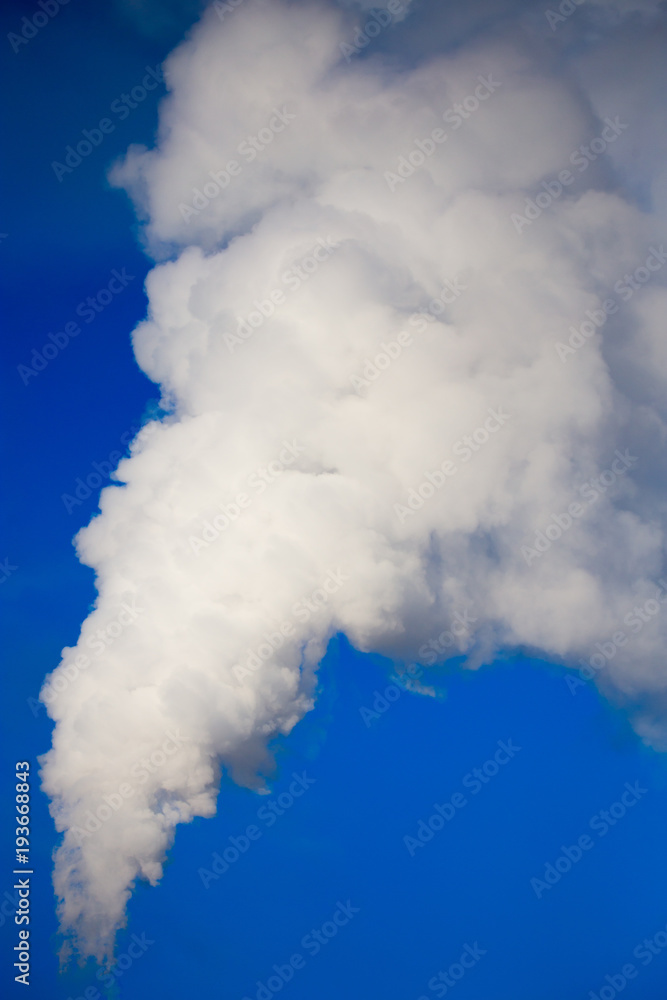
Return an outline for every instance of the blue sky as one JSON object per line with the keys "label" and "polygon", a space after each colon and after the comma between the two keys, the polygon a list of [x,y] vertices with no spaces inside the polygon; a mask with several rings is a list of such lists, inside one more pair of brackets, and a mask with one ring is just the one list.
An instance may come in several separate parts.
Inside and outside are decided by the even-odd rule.
{"label": "blue sky", "polygon": [[[298,952],[304,960],[280,992],[291,999],[382,996],[412,1000],[439,995],[428,983],[457,962],[467,945],[484,953],[452,989],[459,1000],[551,1000],[595,996],[630,962],[639,972],[623,989],[634,1000],[662,999],[667,981],[667,948],[644,966],[633,949],[667,928],[667,863],[664,846],[667,778],[666,758],[642,745],[623,710],[613,707],[590,685],[570,691],[563,667],[515,655],[474,672],[447,672],[445,697],[429,698],[403,690],[375,720],[362,715],[393,681],[389,661],[356,652],[341,634],[332,639],[320,671],[316,707],[275,744],[278,767],[264,798],[223,778],[216,817],[181,825],[159,886],[140,885],[129,904],[127,928],[119,933],[117,955],[124,956],[135,937],[145,943],[107,995],[92,963],[59,974],[51,856],[58,838],[37,778],[37,757],[49,748],[52,724],[34,699],[65,645],[73,645],[95,595],[93,571],[77,562],[71,539],[96,511],[98,489],[69,510],[62,498],[128,443],[160,396],[134,359],[129,334],[147,311],[143,282],[152,263],[140,248],[136,217],[126,195],[109,187],[105,171],[133,143],[153,143],[162,84],[122,121],[108,109],[177,45],[195,13],[176,7],[172,22],[151,33],[113,4],[100,7],[73,0],[15,54],[5,41],[4,90],[3,295],[7,335],[3,345],[4,548],[11,571],[2,586],[5,663],[2,705],[2,893],[11,892],[13,762],[28,759],[32,773],[31,988],[33,998],[181,996],[197,994],[231,1000],[257,996],[259,987]],[[59,182],[50,164],[107,114],[116,127],[85,160]],[[81,332],[26,384],[17,369],[78,314]],[[458,791],[467,801],[450,821],[411,856],[404,840]],[[531,883],[586,833],[594,844],[540,899]],[[260,829],[259,838],[205,889],[201,872],[252,824]],[[603,837],[589,824],[622,797],[628,783],[647,791]],[[494,758],[500,740],[521,749],[474,794],[465,776]],[[293,785],[295,773],[315,780],[271,825],[257,811]],[[21,996],[10,966],[18,928],[2,909],[3,992]],[[316,954],[304,937],[332,920],[341,902],[356,912]],[[89,324],[76,307],[108,287],[115,271],[128,280]],[[33,4],[8,2],[2,10],[2,39],[36,9]]]}

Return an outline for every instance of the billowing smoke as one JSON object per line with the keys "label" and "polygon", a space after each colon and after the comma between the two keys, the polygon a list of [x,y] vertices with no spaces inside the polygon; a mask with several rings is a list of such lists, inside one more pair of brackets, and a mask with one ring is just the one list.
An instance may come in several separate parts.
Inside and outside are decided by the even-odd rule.
{"label": "billowing smoke", "polygon": [[[62,840],[54,867],[62,928],[82,954],[109,955],[135,880],[158,881],[177,823],[214,814],[221,767],[260,792],[271,769],[269,739],[290,730],[313,704],[317,668],[331,636],[342,631],[359,650],[380,652],[403,664],[464,656],[470,668],[490,661],[499,649],[527,649],[595,678],[609,696],[627,705],[638,731],[653,745],[664,746],[667,700],[664,529],[667,269],[663,135],[656,96],[664,92],[663,26],[654,4],[624,4],[575,6],[562,25],[506,4],[494,31],[455,29],[467,42],[448,47],[446,4],[435,4],[431,29],[422,6],[406,17],[283,0],[248,0],[213,7],[165,65],[168,88],[155,149],[132,148],[112,176],[134,198],[156,266],[148,276],[149,315],[132,336],[139,366],[161,387],[165,418],[148,423],[101,498],[101,512],[76,538],[78,557],[97,572],[98,602],[42,692],[55,725],[53,748],[43,760],[44,784]],[[399,32],[413,53],[422,33],[430,52],[437,27],[445,55],[400,59]]]}

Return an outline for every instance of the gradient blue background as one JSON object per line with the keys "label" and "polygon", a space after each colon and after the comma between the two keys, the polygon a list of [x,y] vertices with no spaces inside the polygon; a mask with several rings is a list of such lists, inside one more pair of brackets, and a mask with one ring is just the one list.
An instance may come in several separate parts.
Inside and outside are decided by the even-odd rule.
{"label": "gradient blue background", "polygon": [[[268,830],[224,875],[205,889],[197,872],[252,822],[266,800],[223,780],[218,817],[180,828],[160,886],[138,888],[129,907],[128,928],[118,938],[122,954],[135,933],[153,942],[104,996],[255,998],[257,985],[298,951],[304,935],[330,918],[338,900],[350,900],[360,913],[280,991],[288,1000],[434,997],[427,980],[458,959],[464,945],[478,943],[487,953],[451,992],[459,1000],[584,1000],[630,960],[642,970],[623,992],[629,1000],[665,1000],[667,949],[645,969],[631,956],[635,945],[667,926],[666,760],[641,746],[624,716],[605,704],[590,685],[572,695],[560,669],[517,657],[476,672],[447,678],[448,697],[438,700],[405,693],[368,727],[360,713],[390,681],[390,665],[353,651],[342,636],[333,642],[322,668],[318,707],[277,748],[276,795],[288,788],[293,771],[305,771],[316,783]],[[12,889],[14,761],[29,759],[33,770],[32,980],[28,996],[46,1000],[78,997],[98,982],[93,964],[59,974],[50,856],[58,839],[37,781],[37,756],[49,747],[51,723],[35,702],[44,674],[56,667],[63,645],[71,645],[94,597],[93,573],[76,561],[71,537],[96,511],[96,493],[68,514],[61,498],[121,446],[121,436],[139,423],[159,392],[138,369],[130,348],[130,332],[146,311],[142,282],[151,263],[140,250],[136,221],[125,196],[107,186],[107,167],[133,142],[153,142],[161,85],[60,184],[50,164],[108,113],[111,102],[130,89],[176,45],[196,15],[196,4],[156,4],[162,15],[135,19],[120,5],[72,1],[15,55],[5,37],[38,8],[33,3],[4,3],[1,18],[4,166],[0,248],[6,337],[3,346],[3,545],[0,556],[16,568],[0,588],[4,608],[0,860],[0,897]],[[642,801],[540,901],[529,882],[588,828],[590,817],[619,798],[625,782],[638,780],[649,790]],[[411,858],[402,839],[461,787],[462,776],[492,756],[498,740],[510,739],[523,749],[431,842]],[[136,278],[44,371],[24,385],[16,370],[74,315],[77,304],[107,284],[111,270],[124,268]],[[12,979],[17,927],[3,912],[0,916],[0,992],[7,997],[27,995]],[[406,31],[406,50],[416,42]]]}

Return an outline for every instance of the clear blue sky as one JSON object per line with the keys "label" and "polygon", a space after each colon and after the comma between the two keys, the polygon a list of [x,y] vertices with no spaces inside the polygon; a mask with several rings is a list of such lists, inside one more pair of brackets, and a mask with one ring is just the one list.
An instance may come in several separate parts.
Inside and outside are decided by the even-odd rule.
{"label": "clear blue sky", "polygon": [[[663,1000],[667,981],[667,948],[644,965],[633,950],[667,927],[667,772],[664,758],[642,747],[624,715],[603,702],[591,685],[571,693],[559,668],[518,658],[446,680],[447,696],[439,701],[404,692],[367,726],[361,713],[390,682],[390,669],[381,660],[354,652],[342,637],[332,643],[322,669],[319,704],[278,747],[279,768],[268,799],[223,782],[217,818],[180,827],[160,886],[140,886],[129,906],[129,927],[119,936],[119,955],[143,940],[113,993],[104,991],[93,964],[58,975],[50,856],[58,838],[36,780],[37,756],[49,747],[51,723],[35,702],[44,675],[56,666],[62,646],[72,644],[95,594],[91,571],[77,563],[70,539],[95,511],[98,489],[69,511],[62,499],[124,443],[158,393],[134,362],[128,335],[146,311],[142,283],[150,265],[137,243],[136,221],[123,194],[109,189],[104,173],[131,142],[152,142],[162,85],[124,119],[108,110],[175,46],[190,21],[187,11],[152,38],[115,7],[74,0],[15,54],[5,38],[36,5],[9,1],[2,9],[4,196],[0,225],[6,338],[3,345],[3,549],[12,573],[1,586],[5,661],[2,707],[2,818],[0,894],[12,893],[13,814],[9,809],[15,760],[30,760],[33,774],[32,998],[50,1000],[100,995],[128,998],[201,996],[229,1000],[270,996],[258,988],[299,953],[295,972],[279,992],[291,1000],[383,997],[404,1000],[445,995],[432,977],[459,973],[461,954],[479,956],[451,990],[458,1000],[587,1000],[633,962],[638,973],[622,991],[631,1000]],[[108,286],[114,270],[134,277],[89,324],[79,314],[80,334],[25,385],[17,369],[77,315],[78,305]],[[116,127],[87,158],[59,182],[50,164],[108,115]],[[540,899],[531,881],[587,833],[593,845]],[[423,847],[408,849],[420,826],[458,792],[467,802]],[[2,995],[25,995],[10,969],[17,928],[2,909]],[[646,792],[606,834],[592,820],[637,782]],[[215,852],[222,854],[251,824],[261,833],[217,879],[208,878]],[[479,787],[467,776],[495,757],[499,741],[521,748]],[[294,773],[315,781],[281,813],[257,812],[280,794],[287,804]],[[342,926],[316,950],[312,930],[335,928],[334,915]]]}

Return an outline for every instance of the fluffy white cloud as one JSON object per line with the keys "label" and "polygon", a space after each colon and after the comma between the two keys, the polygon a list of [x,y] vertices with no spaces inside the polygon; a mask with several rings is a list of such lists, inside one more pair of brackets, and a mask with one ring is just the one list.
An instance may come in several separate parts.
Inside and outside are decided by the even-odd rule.
{"label": "fluffy white cloud", "polygon": [[338,7],[246,0],[223,22],[211,11],[165,64],[169,90],[155,150],[132,149],[113,176],[133,194],[158,264],[148,277],[149,315],[133,334],[137,362],[163,390],[174,414],[144,433],[118,471],[124,486],[103,490],[100,515],[77,536],[79,558],[97,572],[100,599],[43,694],[57,726],[42,772],[63,842],[55,861],[62,925],[84,953],[108,954],[135,879],[157,880],[177,823],[214,814],[220,766],[259,790],[270,767],[269,738],[289,731],[312,704],[316,668],[331,635],[342,630],[358,648],[407,659],[465,612],[475,621],[456,641],[473,668],[502,648],[527,648],[574,666],[612,644],[614,653],[598,677],[610,695],[633,704],[638,730],[657,745],[664,741],[666,613],[647,610],[639,628],[628,623],[634,607],[654,601],[663,567],[665,353],[662,326],[667,272],[661,217],[638,205],[618,181],[643,110],[596,104],[594,85],[609,67],[552,75],[539,42],[484,39],[407,69],[373,56],[347,62],[340,52],[352,23]]}

